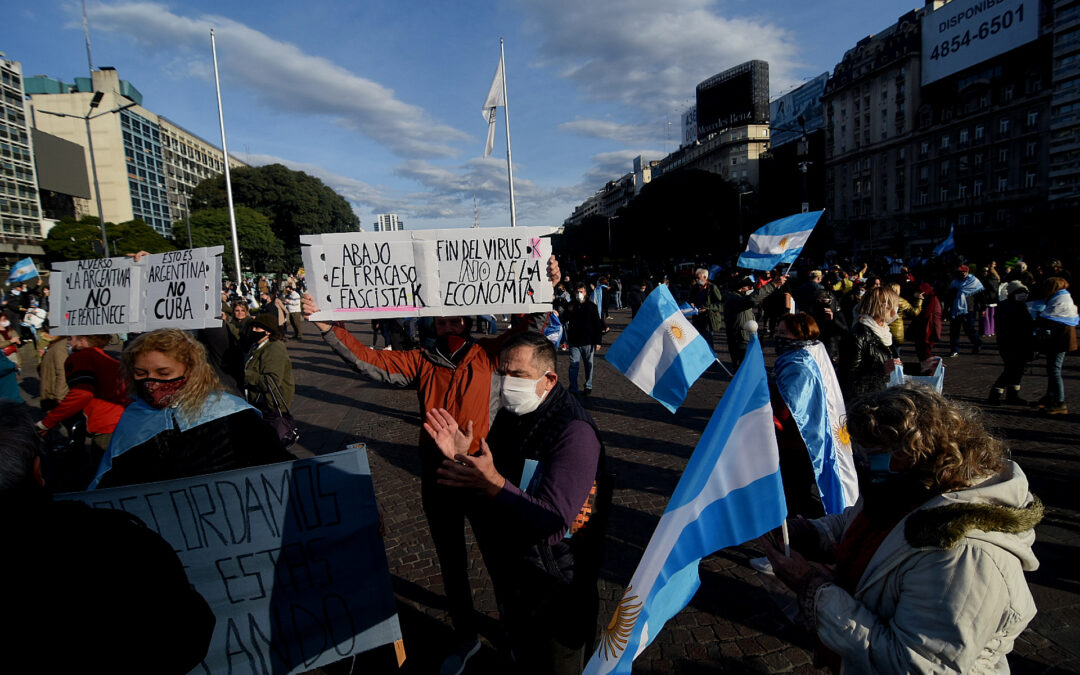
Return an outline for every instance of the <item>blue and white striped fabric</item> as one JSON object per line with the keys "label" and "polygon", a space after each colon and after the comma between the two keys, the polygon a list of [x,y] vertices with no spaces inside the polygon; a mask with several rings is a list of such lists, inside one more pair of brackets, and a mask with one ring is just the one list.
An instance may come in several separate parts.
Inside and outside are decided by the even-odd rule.
{"label": "blue and white striped fabric", "polygon": [[689,303],[684,301],[684,302],[679,303],[679,307],[682,312],[684,316],[695,316],[699,314],[699,311]]}
{"label": "blue and white striped fabric", "polygon": [[796,424],[805,443],[813,465],[816,480],[826,514],[838,514],[858,500],[859,492],[849,435],[843,421],[845,403],[829,356],[820,341],[806,347],[785,352],[777,358],[774,370],[776,385]]}
{"label": "blue and white striped fabric", "polygon": [[939,256],[948,251],[955,249],[954,232],[953,227],[951,227],[948,236],[938,245],[933,249],[933,253],[935,256]]}
{"label": "blue and white striped fabric", "polygon": [[716,409],[679,482],[612,619],[603,633],[599,646],[586,667],[585,674],[630,673],[633,660],[653,641],[667,621],[687,605],[699,586],[698,567],[701,558],[723,548],[744,543],[781,525],[787,514],[779,469],[779,459],[762,351],[757,336],[752,337],[746,357]]}
{"label": "blue and white striped fabric", "polygon": [[32,259],[28,257],[15,263],[10,271],[7,283],[13,283],[27,280],[31,278],[38,277],[39,273]]}
{"label": "blue and white striped fabric", "polygon": [[748,269],[770,270],[780,264],[791,263],[796,259],[809,238],[823,211],[796,214],[770,222],[760,228],[750,236],[747,249],[739,258],[737,266]]}
{"label": "blue and white striped fabric", "polygon": [[649,294],[633,320],[609,349],[605,359],[644,391],[673,412],[681,405],[690,387],[715,360],[715,353],[683,314],[667,287],[661,284]]}
{"label": "blue and white striped fabric", "polygon": [[556,349],[561,345],[564,327],[558,315],[554,312],[549,312],[547,322],[543,330],[545,337],[555,345]]}

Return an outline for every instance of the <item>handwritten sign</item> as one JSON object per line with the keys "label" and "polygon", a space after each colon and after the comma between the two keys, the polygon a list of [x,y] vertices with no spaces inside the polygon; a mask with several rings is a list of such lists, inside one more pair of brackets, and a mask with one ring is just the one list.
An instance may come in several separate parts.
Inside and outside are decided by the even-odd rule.
{"label": "handwritten sign", "polygon": [[401,639],[401,635],[384,546],[378,534],[378,516],[366,453],[355,449],[292,462],[149,484],[57,496],[102,508],[121,509],[136,516],[170,543],[182,562],[190,582],[208,602],[218,620],[210,647],[202,664],[193,673],[273,674],[300,673]]}
{"label": "handwritten sign", "polygon": [[545,271],[551,252],[549,235],[556,229],[546,227],[458,229],[310,235],[301,236],[307,281],[321,311],[310,318],[323,321],[421,316],[445,316],[502,313],[530,313],[550,311],[553,292]]}
{"label": "handwritten sign", "polygon": [[54,293],[49,318],[55,335],[80,335],[136,332],[171,327],[189,329],[220,326],[221,257],[223,246],[146,255],[137,263],[129,257],[73,261],[54,264],[52,269],[62,283],[59,293]]}
{"label": "handwritten sign", "polygon": [[140,329],[141,321],[141,268],[129,257],[60,262],[53,265],[54,279],[60,279],[59,292],[53,292],[49,318],[55,335],[83,335],[121,333]]}
{"label": "handwritten sign", "polygon": [[223,246],[183,250],[146,256],[142,261],[145,267],[145,276],[143,285],[145,296],[145,331],[168,327],[199,328],[220,326],[221,302],[221,274]]}

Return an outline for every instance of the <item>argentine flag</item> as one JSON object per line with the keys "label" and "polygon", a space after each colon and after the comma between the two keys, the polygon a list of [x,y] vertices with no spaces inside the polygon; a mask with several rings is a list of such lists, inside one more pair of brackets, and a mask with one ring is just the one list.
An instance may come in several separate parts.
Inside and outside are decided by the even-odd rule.
{"label": "argentine flag", "polygon": [[682,404],[690,387],[715,360],[715,353],[688,320],[666,286],[661,284],[649,294],[633,320],[608,350],[606,360],[641,389],[673,412]]}
{"label": "argentine flag", "polygon": [[770,222],[760,228],[750,236],[747,249],[739,258],[737,266],[748,269],[770,270],[780,264],[791,263],[797,258],[810,236],[814,228],[824,211],[800,213]]}
{"label": "argentine flag", "polygon": [[785,352],[777,358],[774,369],[775,381],[780,394],[789,409],[809,452],[822,501],[827,514],[838,514],[858,500],[859,492],[849,435],[843,421],[845,403],[829,356],[820,341],[806,347]]}
{"label": "argentine flag", "polygon": [[723,548],[741,544],[780,526],[787,515],[779,468],[779,459],[762,350],[756,335],[751,340],[746,357],[713,414],[687,466],[629,584],[612,620],[604,631],[598,647],[584,671],[586,675],[631,672],[632,662],[652,641],[668,620],[686,606],[699,586],[698,567],[701,558]]}
{"label": "argentine flag", "polygon": [[27,257],[15,263],[11,269],[6,283],[11,283],[23,281],[39,276],[38,270],[31,258]]}
{"label": "argentine flag", "polygon": [[939,256],[948,251],[955,249],[954,234],[953,226],[950,226],[950,231],[947,237],[938,245],[933,249],[933,253],[935,256]]}

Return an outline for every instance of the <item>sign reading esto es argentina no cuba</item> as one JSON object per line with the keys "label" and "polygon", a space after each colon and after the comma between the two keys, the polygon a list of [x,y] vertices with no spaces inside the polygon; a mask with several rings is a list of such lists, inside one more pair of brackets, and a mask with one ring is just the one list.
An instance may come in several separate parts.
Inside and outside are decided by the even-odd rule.
{"label": "sign reading esto es argentina no cuba", "polygon": [[476,228],[374,233],[345,233],[301,236],[308,285],[321,310],[310,319],[326,321],[402,317],[544,312],[550,310],[554,292],[547,278],[547,261],[551,254],[550,236],[557,228],[546,227]]}

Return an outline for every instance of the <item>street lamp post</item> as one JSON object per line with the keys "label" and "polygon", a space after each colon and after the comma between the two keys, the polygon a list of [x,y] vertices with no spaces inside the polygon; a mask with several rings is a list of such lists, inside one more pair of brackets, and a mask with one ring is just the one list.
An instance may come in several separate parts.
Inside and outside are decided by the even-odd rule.
{"label": "street lamp post", "polygon": [[743,227],[743,217],[742,196],[753,194],[753,190],[749,191],[738,192],[738,235],[740,248],[744,244]]}
{"label": "street lamp post", "polygon": [[109,246],[103,213],[103,208],[96,164],[90,124],[91,120],[108,114],[117,113],[136,105],[135,101],[112,110],[101,112],[96,115],[91,114],[100,104],[105,92],[97,91],[90,102],[90,110],[84,115],[76,115],[43,110],[37,111],[42,113],[62,117],[68,117],[84,120],[87,139],[87,146],[90,157],[91,168],[103,247],[107,258],[109,255]]}

